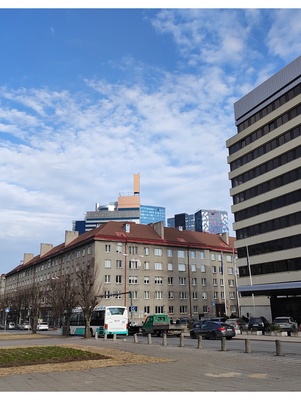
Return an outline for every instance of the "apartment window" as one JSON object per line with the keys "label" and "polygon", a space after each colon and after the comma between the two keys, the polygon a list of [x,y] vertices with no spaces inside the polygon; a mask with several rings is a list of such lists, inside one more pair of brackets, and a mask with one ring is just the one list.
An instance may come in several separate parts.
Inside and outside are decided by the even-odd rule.
{"label": "apartment window", "polygon": [[150,254],[149,247],[144,247],[144,255],[148,256]]}
{"label": "apartment window", "polygon": [[235,280],[232,279],[228,280],[228,283],[230,287],[234,287],[235,285],[234,281]]}
{"label": "apartment window", "polygon": [[226,258],[227,263],[228,262],[232,262],[232,255],[227,255]]}
{"label": "apartment window", "polygon": [[111,245],[107,244],[105,246],[105,251],[106,253],[110,253],[111,251]]}
{"label": "apartment window", "polygon": [[155,291],[155,299],[163,299],[163,292],[161,291]]}
{"label": "apartment window", "polygon": [[145,300],[149,300],[150,298],[150,291],[144,291],[144,298]]}
{"label": "apartment window", "polygon": [[167,267],[168,271],[173,271],[173,264],[172,263],[168,263]]}
{"label": "apartment window", "polygon": [[138,284],[138,277],[136,276],[129,276],[129,284]]}
{"label": "apartment window", "polygon": [[144,264],[144,268],[145,270],[149,270],[150,268],[150,263],[147,261],[145,261]]}
{"label": "apartment window", "polygon": [[110,259],[106,259],[105,262],[105,268],[111,268],[111,260]]}
{"label": "apartment window", "polygon": [[222,274],[223,274],[223,266],[220,266],[219,269],[219,273]]}
{"label": "apartment window", "polygon": [[196,255],[196,252],[195,251],[191,251],[190,253],[190,257],[191,259],[195,259]]}
{"label": "apartment window", "polygon": [[81,254],[81,252],[79,249],[76,254],[76,257],[79,258]]}
{"label": "apartment window", "polygon": [[150,284],[150,277],[148,276],[144,276],[144,284]]}
{"label": "apartment window", "polygon": [[163,285],[163,277],[157,276],[155,276],[155,284],[162,285]]}
{"label": "apartment window", "polygon": [[186,265],[184,264],[178,264],[178,271],[183,272],[187,271],[186,270]]}
{"label": "apartment window", "polygon": [[181,306],[180,307],[180,314],[187,314],[188,312],[188,306],[183,306],[185,305]]}
{"label": "apartment window", "polygon": [[129,264],[129,268],[132,269],[138,269],[138,261],[134,260],[131,260]]}
{"label": "apartment window", "polygon": [[88,246],[87,250],[87,254],[91,254],[91,246]]}
{"label": "apartment window", "polygon": [[170,299],[174,299],[174,292],[173,291],[169,291],[168,294],[168,298]]}
{"label": "apartment window", "polygon": [[220,254],[218,254],[218,261],[221,262],[222,262],[222,255]]}
{"label": "apartment window", "polygon": [[180,291],[179,296],[180,300],[186,300],[187,298],[187,292],[185,291]]}
{"label": "apartment window", "polygon": [[147,314],[145,315],[150,314],[150,307],[148,306],[144,306],[144,314]]}
{"label": "apartment window", "polygon": [[138,254],[138,247],[136,246],[129,246],[129,254],[134,255]]}
{"label": "apartment window", "polygon": [[178,250],[178,258],[185,258],[185,251],[183,250]]}
{"label": "apartment window", "polygon": [[205,265],[201,265],[201,269],[200,267],[201,271],[201,272],[206,273],[206,266]]}
{"label": "apartment window", "polygon": [[206,286],[206,278],[202,278],[201,280],[201,284],[202,286]]}
{"label": "apartment window", "polygon": [[224,279],[220,279],[220,286],[224,286]]}
{"label": "apartment window", "polygon": [[198,292],[192,292],[192,296],[193,300],[197,300],[198,298]]}
{"label": "apartment window", "polygon": [[236,298],[235,293],[236,292],[229,292],[229,298],[231,299],[235,299]]}
{"label": "apartment window", "polygon": [[[132,299],[137,300],[138,298],[138,292],[136,291],[131,291],[131,297]],[[135,312],[137,312],[137,306],[135,309]]]}
{"label": "apartment window", "polygon": [[224,292],[221,292],[221,299],[225,300],[223,299],[225,299],[225,295]]}
{"label": "apartment window", "polygon": [[115,280],[116,284],[122,284],[122,275],[116,275],[116,276]]}
{"label": "apartment window", "polygon": [[228,267],[227,269],[227,273],[231,275],[234,274],[234,268],[232,267]]}
{"label": "apartment window", "polygon": [[167,249],[167,255],[168,257],[172,257],[172,250],[171,249]]}
{"label": "apartment window", "polygon": [[160,262],[155,262],[155,270],[163,270],[163,264]]}
{"label": "apartment window", "polygon": [[186,285],[186,277],[179,277],[179,285]]}
{"label": "apartment window", "polygon": [[168,277],[168,285],[173,285],[173,277]]}
{"label": "apartment window", "polygon": [[216,260],[216,256],[215,253],[211,253],[211,260],[214,261]]}
{"label": "apartment window", "polygon": [[197,278],[192,278],[192,286],[197,286]]}
{"label": "apartment window", "polygon": [[154,248],[154,256],[162,256],[163,254],[163,250],[160,248]]}
{"label": "apartment window", "polygon": [[216,267],[217,266],[212,266],[212,273],[216,274],[215,273],[217,272]]}
{"label": "apartment window", "polygon": [[218,298],[218,292],[214,292],[214,299],[217,300]]}
{"label": "apartment window", "polygon": [[109,275],[105,275],[104,278],[104,282],[105,284],[109,284],[111,281],[111,276]]}
{"label": "apartment window", "polygon": [[208,296],[207,292],[202,292],[202,299],[207,299],[208,297]]}
{"label": "apartment window", "polygon": [[191,272],[196,272],[196,264],[192,264],[191,267]]}
{"label": "apartment window", "polygon": [[209,306],[205,305],[203,307],[203,313],[208,313],[208,307]]}
{"label": "apartment window", "polygon": [[217,279],[214,278],[213,281],[213,286],[217,286],[218,284]]}
{"label": "apartment window", "polygon": [[205,254],[202,250],[200,253],[200,259],[205,259]]}
{"label": "apartment window", "polygon": [[116,268],[118,269],[122,268],[122,260],[116,260]]}
{"label": "apartment window", "polygon": [[157,314],[164,313],[164,306],[155,306],[155,313]]}

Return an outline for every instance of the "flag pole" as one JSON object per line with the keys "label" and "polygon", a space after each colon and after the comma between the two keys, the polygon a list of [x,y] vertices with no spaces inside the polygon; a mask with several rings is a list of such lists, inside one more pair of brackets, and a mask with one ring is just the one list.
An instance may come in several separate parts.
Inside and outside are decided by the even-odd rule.
{"label": "flag pole", "polygon": [[221,266],[223,278],[224,288],[224,293],[225,309],[225,314],[228,315],[227,307],[226,290],[226,286],[224,270],[223,264],[223,260],[222,258],[223,254],[221,251]]}
{"label": "flag pole", "polygon": [[[246,246],[247,262],[249,271],[250,281],[251,286],[253,286],[252,276],[251,272],[251,268],[249,259],[249,255],[248,246]],[[255,315],[255,302],[254,293],[252,290],[252,295],[253,309],[254,317]]]}

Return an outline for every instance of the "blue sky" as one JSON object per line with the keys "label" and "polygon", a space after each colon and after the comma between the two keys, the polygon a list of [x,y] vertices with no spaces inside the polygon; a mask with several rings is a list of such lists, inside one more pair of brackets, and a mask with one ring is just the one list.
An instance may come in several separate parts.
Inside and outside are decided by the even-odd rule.
{"label": "blue sky", "polygon": [[301,55],[301,9],[248,9],[142,8],[101,8],[22,9],[17,7],[0,9],[0,48],[1,52],[0,77],[0,273],[5,273],[17,266],[25,253],[39,254],[41,243],[59,244],[64,241],[65,230],[72,230],[72,220],[83,219],[86,211],[94,210],[95,203],[106,204],[117,199],[119,193],[133,192],[133,173],[140,173],[142,204],[165,206],[167,218],[182,212],[191,214],[200,209],[228,210],[231,235],[233,222],[228,174],[226,140],[235,134],[234,103],[255,87]]}

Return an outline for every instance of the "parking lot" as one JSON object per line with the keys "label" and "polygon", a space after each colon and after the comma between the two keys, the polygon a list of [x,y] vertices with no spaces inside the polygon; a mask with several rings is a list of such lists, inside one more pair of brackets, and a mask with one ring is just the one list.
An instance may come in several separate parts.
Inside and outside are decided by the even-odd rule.
{"label": "parking lot", "polygon": [[[247,335],[231,341],[237,348],[230,349],[227,341],[227,351],[221,351],[220,341],[204,341],[202,350],[197,348],[197,341],[187,338],[182,348],[178,338],[168,339],[166,347],[162,342],[162,338],[153,337],[152,344],[148,344],[145,337],[139,335],[138,342],[132,337],[105,340],[101,338],[84,339],[80,337],[71,337],[63,338],[58,331],[54,332],[38,332],[33,340],[24,332],[15,334],[22,335],[22,339],[15,339],[3,340],[3,336],[9,334],[0,332],[0,346],[19,346],[39,344],[80,344],[84,346],[110,349],[117,349],[133,353],[168,358],[171,362],[128,365],[106,368],[94,368],[89,370],[27,374],[7,376],[0,376],[0,391],[122,391],[126,392],[149,391],[203,391],[226,392],[253,391],[299,391],[301,387],[300,376],[301,356],[291,354],[275,357],[275,339],[254,336],[251,340],[253,350],[256,343],[270,342],[270,350],[255,350],[250,353],[245,353],[244,342]],[[287,344],[301,346],[300,338],[285,338],[281,341],[283,346]]]}

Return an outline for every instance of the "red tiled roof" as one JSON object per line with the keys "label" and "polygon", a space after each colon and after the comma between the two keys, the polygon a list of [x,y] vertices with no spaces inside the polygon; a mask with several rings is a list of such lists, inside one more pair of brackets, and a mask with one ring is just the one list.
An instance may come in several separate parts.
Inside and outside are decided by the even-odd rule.
{"label": "red tiled roof", "polygon": [[[160,245],[210,249],[216,251],[231,252],[236,251],[234,248],[235,237],[230,237],[228,246],[223,240],[221,236],[207,233],[184,230],[182,231],[175,228],[163,228],[163,238],[158,234],[154,228],[154,224],[145,225],[132,222],[109,221],[90,231],[83,233],[65,246],[65,242],[54,247],[42,256],[38,255],[33,258],[25,264],[21,264],[5,275],[9,275],[19,270],[27,267],[65,252],[69,249],[75,248],[89,242],[101,240],[110,240],[119,242],[154,244]],[[126,224],[130,227],[128,233],[125,228]]]}

